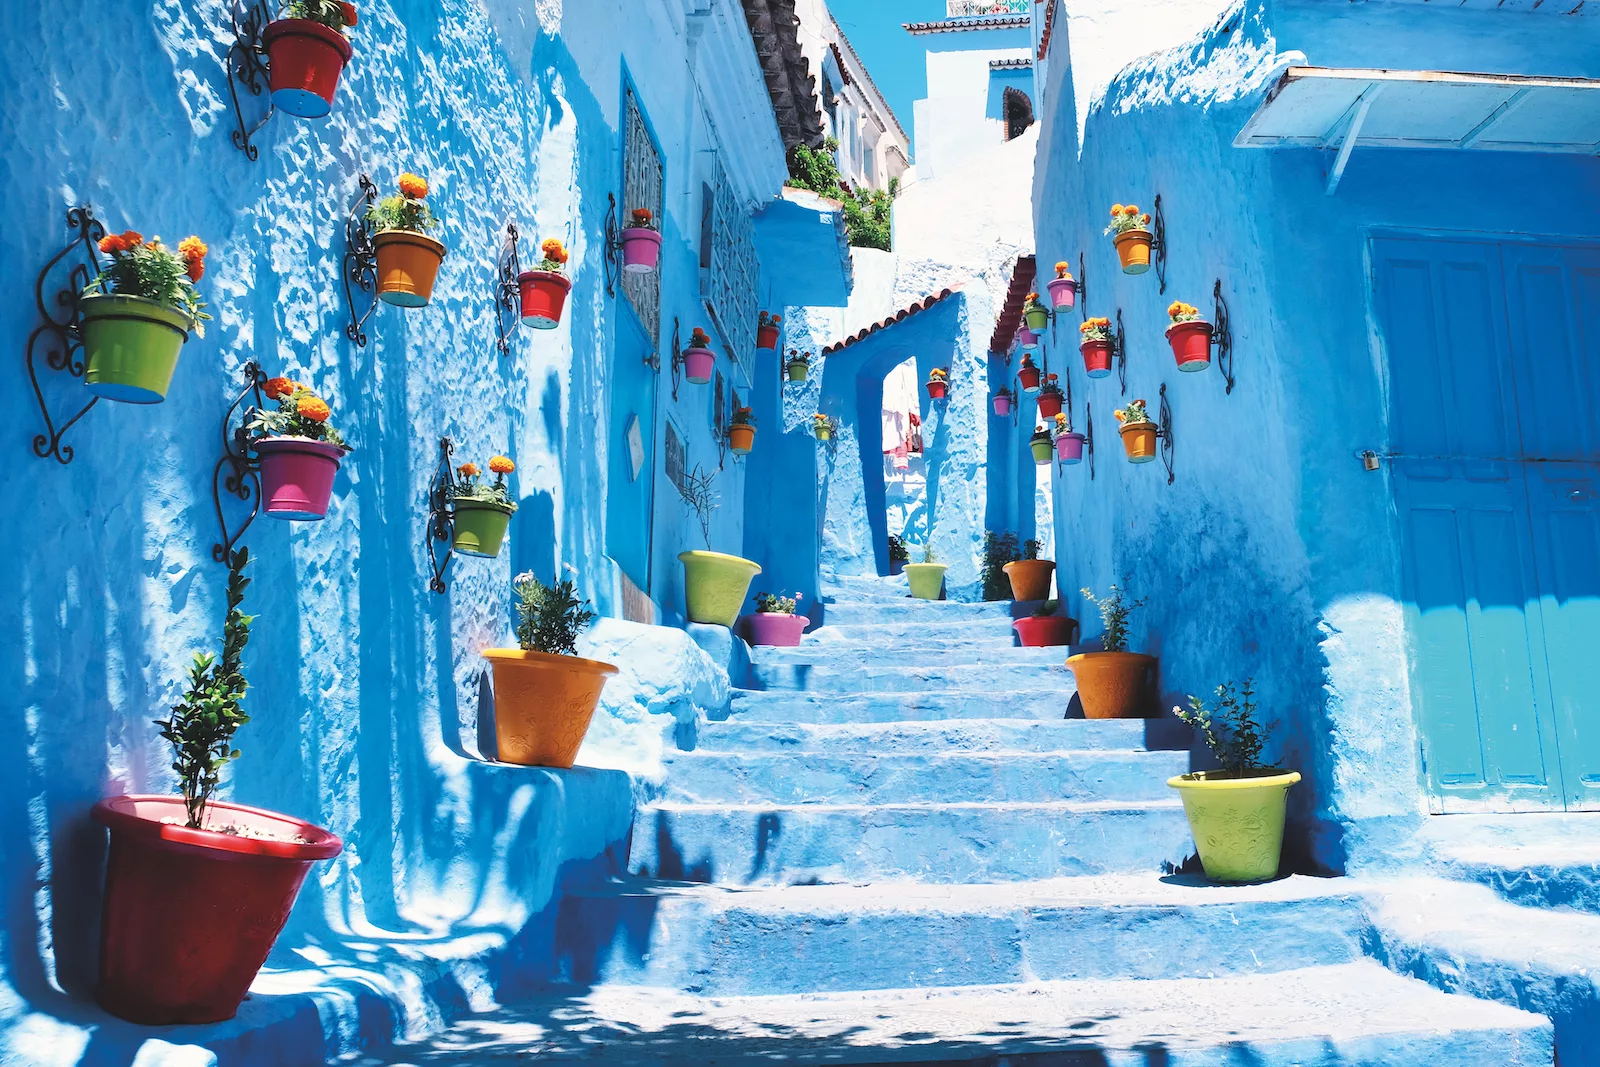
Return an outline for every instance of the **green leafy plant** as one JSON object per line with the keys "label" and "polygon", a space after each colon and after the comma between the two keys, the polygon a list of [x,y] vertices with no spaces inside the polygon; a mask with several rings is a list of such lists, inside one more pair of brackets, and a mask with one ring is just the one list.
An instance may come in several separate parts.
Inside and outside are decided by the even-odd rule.
{"label": "green leafy plant", "polygon": [[925,564],[932,564],[938,562],[931,544],[931,533],[930,535],[930,543],[923,545],[923,557],[921,562]]}
{"label": "green leafy plant", "polygon": [[1053,616],[1056,612],[1058,605],[1058,601],[1054,600],[1047,600],[1036,606],[1030,613],[1032,618],[1043,618]]}
{"label": "green leafy plant", "polygon": [[1209,706],[1200,696],[1188,696],[1189,710],[1174,706],[1173,711],[1176,716],[1199,732],[1203,740],[1228,773],[1239,775],[1266,768],[1260,758],[1265,742],[1263,726],[1258,722],[1253,679],[1247,678],[1240,687],[1230,682],[1219,685],[1215,691],[1216,703]]}
{"label": "green leafy plant", "polygon": [[1145,605],[1147,597],[1130,601],[1127,592],[1127,585],[1131,579],[1125,575],[1122,585],[1112,584],[1107,595],[1102,598],[1096,596],[1088,586],[1081,589],[1082,596],[1097,606],[1100,613],[1104,629],[1102,640],[1104,650],[1108,652],[1127,652],[1128,623],[1131,613]]}
{"label": "green leafy plant", "polygon": [[1119,235],[1130,230],[1148,227],[1152,221],[1150,214],[1141,214],[1138,206],[1117,204],[1110,209],[1111,221],[1105,229],[1105,234],[1113,236]]}
{"label": "green leafy plant", "polygon": [[700,525],[707,550],[711,548],[710,527],[712,513],[720,506],[719,495],[714,491],[715,471],[707,471],[697,464],[683,479],[678,487],[681,497],[694,513]]}
{"label": "green leafy plant", "polygon": [[1039,396],[1063,396],[1064,394],[1059,382],[1058,375],[1052,373],[1046,376],[1039,390]]}
{"label": "green leafy plant", "polygon": [[108,234],[99,241],[98,247],[111,258],[109,263],[82,291],[83,296],[118,295],[137,297],[163,305],[188,317],[197,336],[204,336],[202,322],[212,317],[204,311],[206,305],[195,286],[203,275],[208,247],[195,236],[185,238],[175,251],[167,248],[158,236],[147,241],[136,231],[129,230],[121,234]]}
{"label": "green leafy plant", "polygon": [[573,580],[568,579],[548,586],[539,581],[531,572],[524,572],[513,578],[513,589],[518,599],[516,608],[519,619],[516,633],[521,649],[552,655],[576,655],[576,637],[596,618],[588,602],[577,597]]}
{"label": "green leafy plant", "polygon": [[457,477],[454,481],[450,494],[451,499],[489,503],[513,512],[518,507],[511,497],[510,489],[505,480],[505,476],[515,470],[515,464],[508,457],[496,455],[490,458],[488,467],[495,476],[494,482],[480,481],[481,472],[475,463],[467,462],[457,467]]}
{"label": "green leafy plant", "polygon": [[889,557],[891,561],[905,563],[910,561],[910,553],[903,538],[899,535],[891,534],[888,538]]}
{"label": "green leafy plant", "polygon": [[407,172],[400,175],[398,181],[399,193],[377,200],[369,206],[366,218],[380,230],[401,230],[425,234],[439,224],[426,201],[429,191],[428,182],[420,176]]}
{"label": "green leafy plant", "polygon": [[1010,578],[1004,572],[1005,565],[1019,559],[1018,540],[1016,533],[985,531],[984,562],[982,573],[983,596],[986,601],[1010,600],[1011,596]]}
{"label": "green leafy plant", "polygon": [[739,407],[732,412],[730,426],[756,426],[756,420],[750,407]]}
{"label": "green leafy plant", "polygon": [[248,686],[242,672],[242,657],[253,618],[239,609],[250,580],[243,573],[249,561],[248,549],[240,548],[228,557],[227,610],[223,628],[223,649],[220,661],[208,653],[197,653],[189,670],[189,687],[180,702],[172,707],[170,719],[154,721],[175,755],[171,767],[176,772],[187,813],[187,826],[202,828],[207,806],[218,785],[222,768],[242,754],[231,742],[237,729],[251,720],[241,707]]}
{"label": "green leafy plant", "polygon": [[275,377],[264,383],[263,392],[267,398],[278,402],[275,410],[253,409],[246,422],[246,430],[253,437],[300,437],[329,444],[349,451],[350,447],[336,429],[328,423],[331,412],[329,405],[305,385],[284,377]]}
{"label": "green leafy plant", "polygon": [[799,601],[803,600],[803,594],[797,592],[791,597],[786,597],[781,594],[772,594],[761,592],[756,595],[757,611],[763,613],[795,614]]}
{"label": "green leafy plant", "polygon": [[348,27],[354,26],[358,20],[356,8],[353,4],[339,0],[289,0],[282,17],[289,19],[298,19],[314,21],[347,35]]}
{"label": "green leafy plant", "polygon": [[1040,540],[1034,539],[1028,539],[1022,543],[1022,559],[1029,561],[1038,560],[1044,544]]}
{"label": "green leafy plant", "polygon": [[892,250],[892,206],[899,193],[899,179],[892,179],[887,191],[873,189],[851,190],[838,169],[836,156],[839,146],[837,140],[829,137],[820,150],[801,145],[795,148],[791,165],[791,176],[786,185],[843,201],[848,242],[853,246]]}

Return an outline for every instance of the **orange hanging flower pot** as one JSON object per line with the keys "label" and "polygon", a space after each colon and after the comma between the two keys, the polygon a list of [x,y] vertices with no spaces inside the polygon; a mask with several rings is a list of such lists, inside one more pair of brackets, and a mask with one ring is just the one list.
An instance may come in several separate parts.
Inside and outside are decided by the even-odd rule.
{"label": "orange hanging flower pot", "polygon": [[1124,232],[1116,237],[1115,244],[1123,272],[1133,276],[1149,271],[1153,236],[1150,231],[1140,228]]}
{"label": "orange hanging flower pot", "polygon": [[1158,425],[1149,421],[1124,424],[1120,429],[1122,441],[1129,461],[1136,464],[1153,461],[1156,457]]}
{"label": "orange hanging flower pot", "polygon": [[383,301],[395,306],[412,308],[425,306],[430,302],[438,271],[447,250],[442,243],[422,233],[400,230],[379,232],[374,239],[377,258],[378,294]]}

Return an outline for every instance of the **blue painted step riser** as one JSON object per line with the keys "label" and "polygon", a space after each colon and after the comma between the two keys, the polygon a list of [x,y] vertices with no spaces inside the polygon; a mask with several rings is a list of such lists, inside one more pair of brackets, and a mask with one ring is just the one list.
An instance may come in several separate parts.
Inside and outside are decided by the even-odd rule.
{"label": "blue painted step riser", "polygon": [[801,753],[824,752],[834,755],[858,752],[882,756],[912,754],[936,755],[1003,750],[1033,752],[1154,749],[1190,750],[1189,730],[1173,720],[978,720],[945,722],[824,725],[788,723],[758,723],[733,719],[701,726],[696,752]]}
{"label": "blue painted step riser", "polygon": [[868,804],[1023,802],[1172,799],[1167,778],[1190,770],[1187,752],[1101,752],[1039,755],[923,756],[854,755],[754,756],[743,754],[674,756],[668,760],[668,800],[693,803]]}
{"label": "blue painted step riser", "polygon": [[1337,898],[1205,906],[1031,907],[1024,913],[898,913],[780,912],[709,906],[703,901],[645,896],[579,896],[564,898],[558,922],[558,955],[568,979],[586,984],[644,985],[718,996],[762,995],[1083,979],[1157,979],[1284,971],[1298,967],[1345,963],[1361,959],[1365,912],[1357,898]]}
{"label": "blue painted step riser", "polygon": [[952,692],[892,694],[830,698],[795,692],[736,693],[731,706],[730,720],[745,722],[796,723],[881,723],[905,721],[934,721],[954,719],[1000,719],[1063,720],[1072,695],[1051,691],[1043,693],[1011,693],[1002,697],[990,694]]}
{"label": "blue painted step riser", "polygon": [[1183,809],[1175,805],[1086,811],[1042,806],[1008,808],[978,807],[807,809],[736,809],[648,807],[641,809],[634,828],[629,870],[636,875],[726,884],[779,885],[900,878],[932,883],[1007,882],[1086,874],[1151,872],[1182,863],[1193,851]]}
{"label": "blue painted step riser", "polygon": [[792,665],[755,665],[751,688],[773,690],[821,692],[840,695],[885,692],[916,692],[955,689],[988,692],[1002,698],[1006,692],[1020,689],[1035,690],[1055,688],[1064,692],[1067,701],[1076,690],[1073,673],[1062,666],[1039,665],[997,666],[933,665],[926,666],[882,665],[837,668],[830,666],[796,664]]}
{"label": "blue painted step riser", "polygon": [[1010,619],[980,620],[894,620],[879,619],[871,623],[839,625],[830,620],[824,628],[807,633],[808,643],[841,642],[880,648],[890,646],[918,648],[933,652],[942,644],[981,640],[995,642],[1015,641],[1015,632]]}
{"label": "blue painted step riser", "polygon": [[921,602],[906,597],[881,601],[825,604],[823,610],[824,622],[829,625],[873,624],[903,621],[992,623],[997,621],[1009,625],[1013,617],[1011,606],[1007,603],[977,605]]}
{"label": "blue painted step riser", "polygon": [[[907,666],[906,654],[886,650],[876,645],[815,642],[792,648],[757,647],[752,650],[752,661],[760,666],[809,664],[837,669],[873,666]],[[939,666],[1063,667],[1068,651],[1064,646],[1049,648],[1026,648],[1007,643],[963,642],[941,648],[937,660]]]}

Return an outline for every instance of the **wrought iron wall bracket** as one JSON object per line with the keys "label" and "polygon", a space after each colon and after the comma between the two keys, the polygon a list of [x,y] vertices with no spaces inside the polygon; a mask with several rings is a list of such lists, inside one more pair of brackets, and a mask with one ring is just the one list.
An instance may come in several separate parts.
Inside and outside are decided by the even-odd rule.
{"label": "wrought iron wall bracket", "polygon": [[608,205],[605,225],[604,248],[604,271],[607,296],[614,299],[621,272],[621,250],[622,246],[615,194],[608,192]]}
{"label": "wrought iron wall bracket", "polygon": [[1085,447],[1087,455],[1091,482],[1095,477],[1095,440],[1092,417],[1092,402],[1086,401],[1085,430]]}
{"label": "wrought iron wall bracket", "polygon": [[498,335],[497,346],[501,356],[509,355],[511,338],[521,324],[519,276],[521,272],[518,243],[519,235],[515,222],[508,222],[505,236],[497,257],[497,268],[494,294]]}
{"label": "wrought iron wall bracket", "polygon": [[346,225],[347,247],[343,260],[343,278],[349,318],[345,333],[357,347],[365,347],[369,340],[363,328],[377,308],[377,260],[373,229],[366,212],[377,199],[377,188],[364,172],[359,178],[359,192],[348,213]]}
{"label": "wrought iron wall bracket", "polygon": [[1159,293],[1164,294],[1167,289],[1167,267],[1168,245],[1165,219],[1161,195],[1157,194],[1154,199],[1152,218],[1153,235],[1152,246],[1152,258],[1159,282]]}
{"label": "wrought iron wall bracket", "polygon": [[[259,515],[262,495],[258,459],[253,457],[247,428],[253,412],[263,407],[262,387],[268,378],[254,360],[247,362],[242,370],[244,386],[225,412],[221,426],[222,454],[214,466],[212,482],[213,499],[221,540],[213,545],[212,556],[215,561],[225,563],[245,532]],[[230,532],[223,507],[223,499],[226,494],[250,504],[250,511],[238,528]]]}
{"label": "wrought iron wall bracket", "polygon": [[267,112],[252,126],[246,126],[239,92],[241,85],[251,97],[259,97],[268,89],[270,69],[268,53],[263,40],[264,31],[273,18],[273,5],[267,0],[252,0],[246,5],[241,5],[241,0],[232,0],[230,11],[234,40],[227,54],[228,85],[237,127],[232,132],[232,142],[252,163],[258,159],[258,148],[251,140],[273,117],[275,109],[269,94]]}
{"label": "wrought iron wall bracket", "polygon": [[1086,280],[1086,263],[1084,253],[1080,251],[1080,268],[1078,277],[1076,299],[1080,309],[1081,320],[1088,321],[1088,306]]}
{"label": "wrought iron wall bracket", "polygon": [[680,332],[680,319],[674,315],[674,322],[671,345],[670,358],[670,370],[672,386],[672,397],[675,403],[679,398],[679,390],[682,380],[682,372],[684,360],[681,347]]}
{"label": "wrought iron wall bracket", "polygon": [[1233,340],[1231,332],[1231,319],[1227,302],[1223,294],[1221,281],[1219,277],[1214,284],[1215,309],[1213,319],[1213,334],[1212,341],[1216,348],[1216,363],[1226,382],[1225,394],[1231,394],[1236,383],[1233,371]]}
{"label": "wrought iron wall bracket", "polygon": [[1116,362],[1121,391],[1121,395],[1126,396],[1127,392],[1127,366],[1126,333],[1123,321],[1122,311],[1119,307],[1116,313],[1116,326],[1113,338],[1113,357]]}
{"label": "wrought iron wall bracket", "polygon": [[1160,399],[1158,427],[1157,432],[1160,456],[1168,475],[1167,482],[1170,486],[1174,481],[1174,456],[1175,448],[1172,412],[1167,397],[1167,388],[1164,382],[1160,388],[1159,395]]}
{"label": "wrought iron wall bracket", "polygon": [[[445,575],[453,554],[453,522],[455,514],[451,503],[455,486],[454,472],[452,464],[453,443],[449,437],[441,437],[439,444],[440,455],[437,468],[430,482],[428,493],[429,513],[425,530],[425,541],[431,570],[429,587],[432,592],[442,594],[447,590]],[[441,542],[444,547],[441,555],[438,547]]]}
{"label": "wrought iron wall bracket", "polygon": [[[46,370],[65,371],[69,378],[82,379],[86,371],[79,320],[79,298],[82,290],[101,269],[96,247],[106,230],[88,206],[77,206],[66,211],[66,222],[71,235],[66,244],[47,261],[36,279],[34,292],[36,307],[42,321],[29,335],[24,352],[29,380],[46,428],[31,441],[34,453],[41,458],[52,457],[65,466],[74,459],[74,449],[62,441],[68,431],[94,407],[99,397],[94,397],[58,424],[52,416],[39,379],[37,359],[42,353]],[[66,269],[63,287],[55,291],[47,302],[46,292],[51,276],[61,269]]]}

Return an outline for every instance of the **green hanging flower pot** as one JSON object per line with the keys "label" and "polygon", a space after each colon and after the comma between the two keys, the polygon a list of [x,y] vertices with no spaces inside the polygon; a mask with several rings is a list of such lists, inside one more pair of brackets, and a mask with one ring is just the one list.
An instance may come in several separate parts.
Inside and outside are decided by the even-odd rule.
{"label": "green hanging flower pot", "polygon": [[486,501],[455,499],[454,504],[453,539],[452,546],[456,552],[471,556],[498,557],[514,509]]}
{"label": "green hanging flower pot", "polygon": [[118,294],[85,296],[80,300],[81,324],[86,366],[85,387],[98,397],[125,403],[153,404],[165,401],[181,350],[195,324],[189,317],[161,303],[140,297]]}

